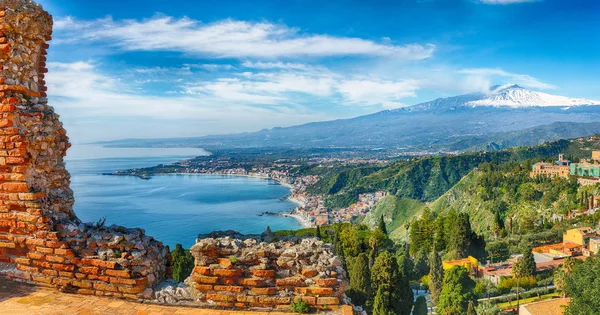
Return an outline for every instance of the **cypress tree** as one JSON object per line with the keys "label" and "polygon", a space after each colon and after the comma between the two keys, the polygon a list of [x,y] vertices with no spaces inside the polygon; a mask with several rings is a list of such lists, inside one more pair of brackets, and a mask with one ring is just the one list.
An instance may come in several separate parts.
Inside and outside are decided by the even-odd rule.
{"label": "cypress tree", "polygon": [[348,295],[356,305],[366,306],[366,302],[371,298],[371,283],[370,279],[371,277],[369,265],[369,259],[366,253],[362,253],[349,262],[349,269],[348,271],[350,279],[350,288],[347,293]]}
{"label": "cypress tree", "polygon": [[315,231],[315,237],[316,237],[320,239],[321,239],[321,234],[320,227],[321,226],[317,225]]}
{"label": "cypress tree", "polygon": [[177,281],[182,282],[190,275],[194,267],[194,259],[190,252],[184,249],[181,244],[176,244],[175,250],[171,251],[172,263],[172,278]]}
{"label": "cypress tree", "polygon": [[376,295],[375,296],[373,308],[373,315],[394,315],[393,311],[389,308],[390,300],[388,292],[383,291],[383,289],[379,288]]}
{"label": "cypress tree", "polygon": [[413,311],[412,315],[427,315],[428,312],[426,298],[423,296],[419,296],[416,300]]}
{"label": "cypress tree", "polygon": [[430,272],[429,274],[430,278],[429,289],[431,293],[431,298],[434,304],[437,304],[442,288],[442,285],[444,276],[444,272],[441,258],[438,252],[434,250],[430,256]]}
{"label": "cypress tree", "polygon": [[445,272],[442,288],[437,306],[436,313],[442,315],[466,314],[469,302],[473,301],[475,298],[473,291],[475,287],[475,282],[470,278],[467,269],[456,266],[449,269]]}
{"label": "cypress tree", "polygon": [[387,235],[388,234],[383,214],[382,214],[380,219],[378,229],[383,232],[383,233]]}
{"label": "cypress tree", "polygon": [[[400,271],[396,258],[386,251],[382,251],[376,258],[371,271],[371,281],[374,291],[383,290],[383,292],[389,293],[389,298],[383,297],[382,302],[384,307],[390,314],[399,315],[409,315],[413,304],[412,290],[408,284],[408,279],[405,280]],[[407,290],[410,291],[410,299],[407,299]],[[374,304],[374,315],[376,308]]]}
{"label": "cypress tree", "polygon": [[522,258],[516,263],[513,269],[514,275],[519,278],[523,277],[534,276],[536,269],[536,265],[534,257],[532,251],[532,247],[527,247],[524,253]]}
{"label": "cypress tree", "polygon": [[468,315],[477,315],[473,302],[474,301],[470,301],[468,305],[467,314]]}

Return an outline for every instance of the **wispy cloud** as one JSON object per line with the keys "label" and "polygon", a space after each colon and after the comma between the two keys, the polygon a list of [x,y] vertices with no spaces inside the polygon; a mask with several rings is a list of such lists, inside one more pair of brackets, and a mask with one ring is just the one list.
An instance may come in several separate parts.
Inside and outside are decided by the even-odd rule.
{"label": "wispy cloud", "polygon": [[309,34],[289,26],[267,22],[253,22],[233,20],[223,20],[205,25],[199,21],[188,18],[177,19],[169,16],[157,16],[147,20],[114,20],[110,17],[96,20],[79,20],[69,17],[58,19],[55,23],[55,30],[61,34],[57,43],[85,41],[95,41],[127,51],[176,51],[196,55],[205,55],[218,57],[251,58],[267,58],[305,56],[383,56],[407,60],[419,60],[429,58],[433,54],[435,47],[429,44],[413,44],[397,45],[384,41],[380,42],[354,37],[343,37],[324,34]]}
{"label": "wispy cloud", "polygon": [[[330,118],[326,114],[316,112],[297,104],[284,105],[273,107],[253,106],[252,101],[242,97],[242,101],[236,101],[234,97],[224,97],[220,94],[190,94],[158,96],[139,92],[136,88],[112,75],[105,75],[91,62],[82,62],[66,63],[52,62],[48,64],[50,70],[47,77],[50,101],[64,117],[75,142],[85,139],[84,141],[117,138],[121,138],[125,135],[133,137],[157,137],[164,136],[163,131],[168,126],[176,126],[191,125],[186,135],[180,128],[172,131],[170,135],[177,134],[184,136],[249,131],[278,126],[286,126]],[[78,122],[91,119],[99,121],[97,126],[82,125]],[[131,128],[131,124],[123,122],[133,119],[140,128]],[[161,128],[152,128],[151,124],[159,122]],[[270,117],[267,122],[264,117]]]}
{"label": "wispy cloud", "polygon": [[528,88],[539,89],[556,89],[556,86],[542,82],[536,78],[526,74],[511,73],[499,68],[473,68],[469,69],[462,69],[458,71],[458,73],[467,75],[466,80],[475,88],[488,88],[496,82],[500,82],[504,83],[509,82],[518,84]]}
{"label": "wispy cloud", "polygon": [[538,2],[543,0],[480,0],[481,3],[490,4],[505,5],[510,4],[525,3]]}

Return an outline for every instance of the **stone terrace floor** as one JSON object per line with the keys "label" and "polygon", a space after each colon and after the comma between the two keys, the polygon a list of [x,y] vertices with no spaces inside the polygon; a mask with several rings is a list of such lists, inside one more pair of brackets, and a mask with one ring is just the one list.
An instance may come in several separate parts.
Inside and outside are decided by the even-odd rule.
{"label": "stone terrace floor", "polygon": [[[243,311],[232,311],[156,305],[152,304],[145,304],[106,297],[88,296],[63,293],[53,289],[36,287],[7,280],[0,277],[0,314],[12,315],[19,314],[35,315],[40,314],[82,314],[103,314],[118,315],[122,314],[151,315],[157,314],[217,315],[290,315],[295,313],[275,312]],[[342,315],[352,314],[351,310],[344,312],[336,312]],[[330,311],[328,314],[337,314]]]}

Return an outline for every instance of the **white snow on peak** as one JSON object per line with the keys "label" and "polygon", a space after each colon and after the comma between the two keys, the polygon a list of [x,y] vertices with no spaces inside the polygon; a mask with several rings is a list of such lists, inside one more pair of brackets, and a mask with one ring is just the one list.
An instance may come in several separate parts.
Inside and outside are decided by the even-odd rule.
{"label": "white snow on peak", "polygon": [[528,90],[517,85],[512,85],[507,85],[492,87],[490,93],[482,95],[482,98],[465,102],[464,106],[470,107],[485,106],[491,106],[498,107],[505,106],[509,107],[550,106],[572,106],[595,105],[600,105],[600,101],[578,98],[572,98]]}

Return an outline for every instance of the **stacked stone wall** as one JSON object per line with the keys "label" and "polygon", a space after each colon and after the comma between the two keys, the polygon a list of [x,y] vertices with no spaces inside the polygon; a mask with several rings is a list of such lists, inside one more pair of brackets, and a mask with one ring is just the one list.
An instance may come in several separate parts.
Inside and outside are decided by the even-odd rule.
{"label": "stacked stone wall", "polygon": [[334,255],[330,246],[314,238],[296,239],[268,243],[262,242],[260,237],[238,237],[201,238],[191,249],[196,265],[187,283],[192,283],[201,301],[218,306],[242,308],[267,307],[283,309],[289,309],[292,301],[302,299],[313,308],[322,309],[334,309],[343,303],[344,293],[348,286],[346,275],[339,259]]}
{"label": "stacked stone wall", "polygon": [[51,39],[52,17],[39,6],[28,0],[1,0],[0,6],[0,260],[16,267],[2,272],[5,276],[34,284],[57,287],[66,291],[79,293],[134,298],[153,293],[151,288],[167,276],[169,260],[167,248],[147,235],[140,229],[129,229],[117,226],[105,227],[101,224],[82,224],[73,213],[74,197],[70,186],[70,176],[62,159],[70,146],[66,132],[53,108],[47,104],[45,81],[47,41]]}

